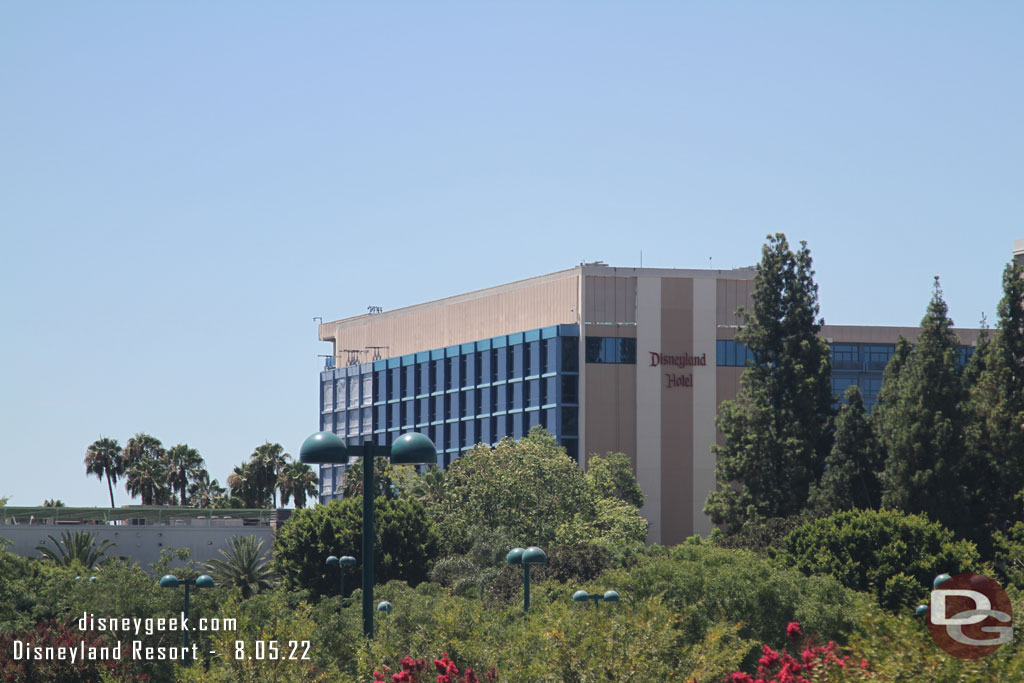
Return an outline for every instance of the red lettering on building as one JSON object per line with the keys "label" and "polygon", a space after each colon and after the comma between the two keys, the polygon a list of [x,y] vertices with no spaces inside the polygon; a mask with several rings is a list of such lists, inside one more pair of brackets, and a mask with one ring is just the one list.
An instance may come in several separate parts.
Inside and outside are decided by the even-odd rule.
{"label": "red lettering on building", "polygon": [[669,373],[665,373],[666,382],[667,382],[666,388],[681,387],[693,387],[693,378],[692,374],[680,375]]}

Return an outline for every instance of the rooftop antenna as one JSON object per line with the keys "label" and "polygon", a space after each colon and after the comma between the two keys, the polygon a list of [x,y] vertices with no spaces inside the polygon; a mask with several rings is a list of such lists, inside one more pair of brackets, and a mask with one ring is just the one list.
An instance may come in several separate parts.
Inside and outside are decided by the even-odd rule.
{"label": "rooftop antenna", "polygon": [[640,268],[643,268],[643,254],[641,249],[640,252]]}
{"label": "rooftop antenna", "polygon": [[319,321],[319,324],[323,325],[323,321],[322,317],[318,316],[314,316],[313,319],[315,321]]}
{"label": "rooftop antenna", "polygon": [[713,269],[712,259],[713,258],[709,256],[709,269]]}

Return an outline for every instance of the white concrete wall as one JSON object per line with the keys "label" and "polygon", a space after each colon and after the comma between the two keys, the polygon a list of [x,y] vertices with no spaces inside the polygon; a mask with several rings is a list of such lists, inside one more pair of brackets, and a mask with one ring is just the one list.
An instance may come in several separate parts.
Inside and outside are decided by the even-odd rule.
{"label": "white concrete wall", "polygon": [[[639,361],[636,366],[636,427],[637,439],[636,470],[637,480],[646,497],[641,513],[649,522],[648,543],[660,543],[662,510],[661,495],[661,457],[662,410],[661,369]],[[661,278],[640,276],[637,280],[637,343],[638,353],[643,349],[661,349]]]}
{"label": "white concrete wall", "polygon": [[51,536],[59,542],[63,532],[83,531],[95,534],[98,540],[108,539],[117,545],[107,550],[107,556],[126,556],[148,571],[150,564],[159,561],[161,550],[175,548],[190,548],[191,559],[201,563],[211,559],[223,559],[219,549],[228,547],[228,539],[234,536],[255,536],[264,539],[264,546],[268,559],[272,557],[273,532],[270,527],[249,527],[241,526],[225,527],[137,525],[40,525],[0,525],[0,537],[13,541],[6,548],[13,553],[28,557],[39,557],[40,553],[34,547],[42,545],[55,549]]}

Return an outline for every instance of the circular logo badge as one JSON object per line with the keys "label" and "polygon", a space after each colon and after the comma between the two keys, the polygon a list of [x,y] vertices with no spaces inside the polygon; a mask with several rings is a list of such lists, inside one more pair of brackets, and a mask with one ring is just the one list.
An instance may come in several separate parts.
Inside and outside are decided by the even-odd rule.
{"label": "circular logo badge", "polygon": [[976,659],[993,653],[1003,644],[1011,642],[1013,638],[1012,621],[1012,608],[1008,596],[997,582],[982,575],[966,573],[954,576],[943,582],[932,591],[927,614],[927,623],[930,634],[937,645],[951,655],[965,659]]}

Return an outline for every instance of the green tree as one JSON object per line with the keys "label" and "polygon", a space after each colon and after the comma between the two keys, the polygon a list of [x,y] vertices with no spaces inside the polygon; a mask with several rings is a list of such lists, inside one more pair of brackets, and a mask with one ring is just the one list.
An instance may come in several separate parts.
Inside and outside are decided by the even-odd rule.
{"label": "green tree", "polygon": [[158,505],[168,501],[170,497],[170,490],[167,484],[167,471],[163,459],[141,458],[132,463],[126,470],[126,488],[130,495],[140,497],[142,505]]}
{"label": "green tree", "polygon": [[46,499],[43,504],[43,507],[50,507],[57,508],[66,507],[65,503],[58,499]]}
{"label": "green tree", "polygon": [[558,444],[553,435],[539,428],[535,428],[518,442],[506,437],[493,447],[481,443],[453,461],[446,472],[444,498],[429,509],[438,519],[446,553],[467,553],[475,541],[499,536],[507,543],[521,546],[552,544],[556,539],[558,527],[578,514],[592,512],[594,497],[581,469]]}
{"label": "green tree", "polygon": [[[957,540],[949,529],[920,515],[909,515],[893,510],[856,510],[838,512],[828,517],[808,522],[792,532],[786,539],[784,551],[778,553],[777,558],[782,564],[794,567],[805,573],[832,576],[848,588],[873,593],[882,605],[893,609],[910,605],[926,597],[934,577],[941,573],[955,574],[979,569],[980,557],[973,543]],[[908,595],[906,589],[908,583],[914,590]]]}
{"label": "green tree", "polygon": [[223,498],[226,491],[224,487],[220,486],[217,479],[210,480],[208,471],[204,469],[197,472],[189,486],[188,495],[194,506],[201,508],[210,508],[217,507]]}
{"label": "green tree", "polygon": [[228,539],[228,550],[218,549],[225,558],[209,560],[205,565],[219,585],[234,586],[241,589],[242,597],[246,599],[259,592],[273,586],[276,575],[263,549],[264,540],[255,536],[234,536]]}
{"label": "green tree", "polygon": [[101,437],[87,448],[85,459],[87,475],[94,474],[102,481],[105,476],[107,480],[112,510],[115,506],[113,492],[113,487],[119,477],[124,474],[124,462],[121,448],[116,439]]}
{"label": "green tree", "polygon": [[277,497],[278,479],[283,468],[288,462],[291,456],[285,452],[280,443],[272,443],[268,441],[256,448],[250,458],[258,484],[261,490],[266,490],[271,499],[271,506],[277,508]]}
{"label": "green tree", "polygon": [[963,399],[964,395],[960,374],[956,365],[957,342],[937,278],[933,294],[923,321],[917,343],[898,372],[889,376],[888,380],[896,379],[896,386],[884,386],[886,401],[877,435],[885,450],[885,466],[881,474],[883,506],[911,513],[924,513],[964,536],[971,535],[974,522],[967,512],[970,501],[965,483],[971,480],[971,459],[965,455]]}
{"label": "green tree", "polygon": [[265,508],[270,506],[270,494],[264,485],[265,480],[256,463],[249,461],[233,468],[232,474],[228,476],[227,482],[232,498],[236,498],[247,508]]}
{"label": "green tree", "polygon": [[969,415],[971,422],[967,437],[967,451],[977,456],[978,470],[975,474],[973,497],[979,516],[983,514],[983,526],[990,530],[1005,529],[1011,522],[1024,520],[1014,498],[1024,490],[1024,397],[1024,279],[1024,268],[1012,262],[1005,269],[1003,275],[1003,296],[999,304],[996,330],[990,341],[980,343],[965,372],[978,373],[970,388]]}
{"label": "green tree", "polygon": [[185,506],[187,502],[186,495],[189,489],[189,483],[200,476],[200,472],[205,472],[205,462],[197,450],[185,444],[179,444],[174,446],[166,452],[165,460],[168,473],[168,483],[172,492],[180,494],[180,505]]}
{"label": "green tree", "polygon": [[718,424],[726,443],[712,446],[717,458],[718,490],[709,494],[704,510],[716,524],[728,524],[731,530],[740,528],[746,521],[795,514],[805,506],[811,485],[819,479],[830,446],[831,402],[831,361],[828,346],[818,335],[821,325],[811,257],[805,241],[794,254],[782,233],[768,237],[755,277],[751,311],[739,310],[745,322],[735,338],[754,353],[755,363],[744,371],[736,400],[721,403]]}
{"label": "green tree", "polygon": [[[391,465],[387,458],[379,457],[373,457],[375,496],[389,499],[394,499],[411,490],[417,483],[418,475],[414,466],[400,465]],[[363,487],[363,476],[364,458],[353,458],[345,468],[343,482],[341,489],[342,497],[354,497],[362,495]]]}
{"label": "green tree", "polygon": [[845,397],[846,404],[842,406],[836,419],[836,428],[833,447],[826,461],[826,469],[818,483],[812,487],[808,508],[818,512],[829,512],[854,508],[877,508],[880,503],[880,486],[876,472],[882,467],[871,426],[865,410],[859,389],[855,384],[846,390]]}
{"label": "green tree", "polygon": [[287,464],[283,467],[279,476],[278,487],[281,493],[282,505],[288,505],[289,499],[293,498],[295,502],[295,508],[300,509],[305,507],[308,499],[316,500],[318,492],[318,479],[316,474],[309,465],[299,462],[293,462]]}
{"label": "green tree", "polygon": [[[325,505],[296,510],[277,532],[274,543],[275,563],[287,587],[294,589],[309,589],[315,597],[334,594],[338,583],[337,569],[325,566],[325,559],[330,555],[353,555],[358,564],[349,570],[353,576],[359,576],[362,560],[359,556],[362,540],[362,497],[331,501]],[[426,580],[439,548],[437,533],[433,522],[419,501],[408,498],[387,500],[380,496],[375,501],[375,542],[374,563],[376,583],[385,583],[391,580],[402,580],[414,585]],[[345,582],[352,587],[358,582]]]}
{"label": "green tree", "polygon": [[617,499],[637,508],[642,507],[645,499],[643,492],[636,479],[630,458],[625,454],[618,452],[610,452],[603,455],[593,454],[588,458],[586,478],[599,496]]}
{"label": "green tree", "polygon": [[50,534],[48,538],[54,546],[52,549],[46,546],[35,546],[46,560],[60,566],[80,565],[84,568],[92,568],[102,560],[108,550],[116,545],[107,539],[97,543],[97,536],[91,532],[77,531],[73,533],[64,531],[59,542]]}
{"label": "green tree", "polygon": [[167,476],[166,453],[160,440],[146,433],[138,433],[128,441],[123,451],[123,464],[126,477],[126,488],[133,497],[137,495],[141,497],[143,505],[157,505],[170,501],[170,490],[166,482]]}

